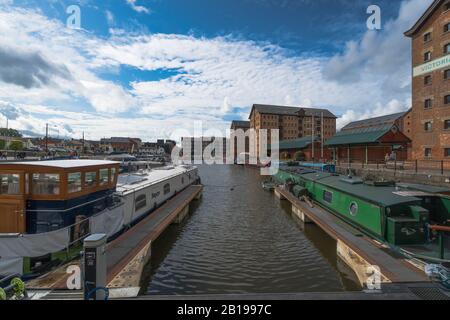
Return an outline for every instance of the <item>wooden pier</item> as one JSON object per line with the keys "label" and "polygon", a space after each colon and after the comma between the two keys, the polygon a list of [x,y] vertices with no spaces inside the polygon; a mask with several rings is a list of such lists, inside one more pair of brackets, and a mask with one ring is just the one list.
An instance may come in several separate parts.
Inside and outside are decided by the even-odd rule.
{"label": "wooden pier", "polygon": [[340,258],[348,264],[355,272],[362,286],[364,286],[373,274],[374,268],[379,268],[381,275],[381,283],[414,283],[429,282],[428,278],[420,267],[412,261],[406,259],[398,254],[394,254],[384,245],[364,235],[359,231],[324,209],[317,205],[303,201],[296,197],[287,190],[281,187],[276,187],[274,191],[275,195],[281,200],[288,200],[292,205],[292,212],[301,220],[306,223],[314,223],[320,227],[330,236],[337,241],[337,252]]}
{"label": "wooden pier", "polygon": [[[170,225],[182,222],[189,212],[189,206],[192,201],[201,197],[203,189],[202,185],[192,185],[179,193],[123,234],[113,241],[108,244],[106,248],[107,272],[107,281],[110,292],[110,298],[119,298],[134,297],[138,295],[140,289],[140,285],[143,268],[151,256],[151,245]],[[45,294],[62,296],[56,293],[60,290],[68,292],[66,283],[69,276],[66,272],[68,265],[76,265],[80,266],[80,261],[78,260],[61,267],[45,275],[26,284],[28,289],[39,294],[45,299]]]}

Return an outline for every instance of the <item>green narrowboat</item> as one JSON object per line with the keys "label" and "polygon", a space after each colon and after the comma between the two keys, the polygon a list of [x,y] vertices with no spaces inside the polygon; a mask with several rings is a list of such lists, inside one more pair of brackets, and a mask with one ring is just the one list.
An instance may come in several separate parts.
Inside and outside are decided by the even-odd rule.
{"label": "green narrowboat", "polygon": [[[312,200],[348,223],[356,227],[373,238],[396,247],[398,246],[418,255],[424,252],[436,252],[436,258],[442,260],[446,257],[433,245],[433,240],[437,240],[438,236],[433,233],[428,226],[448,226],[450,221],[450,198],[444,194],[449,192],[444,188],[429,188],[419,185],[395,184],[391,182],[382,182],[364,181],[357,177],[349,177],[297,167],[282,167],[274,178],[278,183],[289,184],[294,195],[299,194],[299,189],[303,188]],[[442,246],[446,245],[443,240]]]}

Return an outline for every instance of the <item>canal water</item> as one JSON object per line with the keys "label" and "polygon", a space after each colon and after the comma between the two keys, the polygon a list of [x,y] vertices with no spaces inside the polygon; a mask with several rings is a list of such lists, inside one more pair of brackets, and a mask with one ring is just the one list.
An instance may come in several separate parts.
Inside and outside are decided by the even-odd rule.
{"label": "canal water", "polygon": [[291,206],[285,201],[280,202],[273,194],[262,189],[261,183],[265,178],[260,176],[259,170],[240,166],[205,166],[199,168],[200,175],[205,186],[202,199],[191,206],[192,215],[182,224],[170,227],[155,243],[152,250],[152,259],[145,268],[141,293],[162,295],[197,294],[281,293],[304,292],[332,292],[360,290],[353,272],[336,256],[336,242],[315,225],[304,225],[291,214]]}

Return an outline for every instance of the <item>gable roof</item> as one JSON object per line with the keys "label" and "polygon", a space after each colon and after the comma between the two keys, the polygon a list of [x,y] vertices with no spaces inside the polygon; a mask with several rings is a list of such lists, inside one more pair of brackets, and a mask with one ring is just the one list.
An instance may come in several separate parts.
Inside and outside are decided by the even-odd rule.
{"label": "gable roof", "polygon": [[[312,137],[310,136],[306,136],[308,137],[303,137],[298,139],[290,140],[283,140],[279,142],[279,149],[281,150],[300,149],[304,149],[308,147],[308,146],[312,144]],[[317,142],[318,140],[316,137],[315,141]]]}
{"label": "gable roof", "polygon": [[375,143],[383,136],[390,131],[394,126],[390,124],[385,124],[383,125],[375,126],[364,128],[360,128],[352,130],[340,131],[325,143],[326,146],[347,145],[352,144]]}
{"label": "gable roof", "polygon": [[391,125],[395,124],[395,122],[409,112],[409,111],[405,112],[402,112],[383,116],[356,121],[350,123],[343,127],[341,130],[342,131],[352,130],[363,126],[366,127],[370,127],[374,126],[378,127],[384,125],[391,124]]}
{"label": "gable roof", "polygon": [[250,121],[243,121],[237,120],[233,120],[231,126],[233,128],[250,128]]}
{"label": "gable roof", "polygon": [[318,116],[320,117],[323,112],[324,117],[329,118],[338,118],[332,113],[326,109],[312,108],[296,107],[286,106],[268,105],[258,104],[254,104],[250,113],[250,117],[254,110],[255,110],[261,113],[269,114],[284,115],[292,115],[296,116],[299,112],[303,110],[305,112],[305,116]]}
{"label": "gable roof", "polygon": [[438,9],[440,5],[446,1],[447,0],[435,0],[414,25],[412,28],[405,32],[405,36],[410,37],[414,36],[416,32],[420,29],[430,16],[434,13],[436,9]]}

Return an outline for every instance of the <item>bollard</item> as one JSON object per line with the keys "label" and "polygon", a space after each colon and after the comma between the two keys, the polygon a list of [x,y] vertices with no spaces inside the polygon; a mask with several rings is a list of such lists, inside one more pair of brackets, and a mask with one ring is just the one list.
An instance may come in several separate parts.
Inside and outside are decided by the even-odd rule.
{"label": "bollard", "polygon": [[106,300],[108,296],[106,286],[107,273],[106,256],[106,250],[107,234],[94,234],[84,239],[84,264],[83,262],[84,269],[83,273],[84,277],[84,296],[85,300]]}

